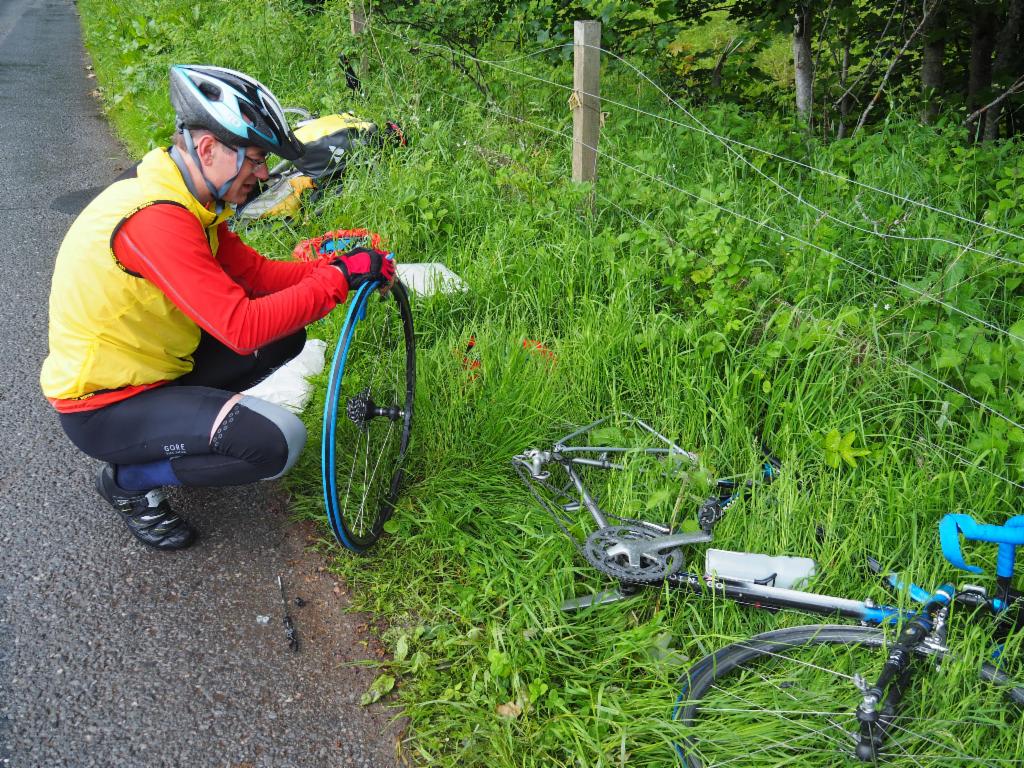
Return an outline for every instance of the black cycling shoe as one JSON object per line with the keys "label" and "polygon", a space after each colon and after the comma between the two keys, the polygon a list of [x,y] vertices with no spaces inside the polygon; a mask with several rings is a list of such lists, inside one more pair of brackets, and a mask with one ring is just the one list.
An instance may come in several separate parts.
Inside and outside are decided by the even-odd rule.
{"label": "black cycling shoe", "polygon": [[96,489],[119,513],[133,536],[146,545],[159,550],[174,550],[183,549],[191,545],[197,537],[197,532],[191,525],[172,510],[162,490],[158,488],[147,492],[127,491],[119,487],[114,478],[114,467],[107,463],[96,478]]}

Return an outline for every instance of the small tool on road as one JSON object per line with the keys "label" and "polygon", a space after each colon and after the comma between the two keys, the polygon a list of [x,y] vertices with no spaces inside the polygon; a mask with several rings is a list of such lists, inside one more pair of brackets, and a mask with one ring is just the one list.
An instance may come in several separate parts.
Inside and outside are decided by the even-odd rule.
{"label": "small tool on road", "polygon": [[290,650],[297,652],[299,648],[299,643],[294,624],[288,612],[288,606],[282,576],[278,575],[277,580],[281,595],[284,614],[283,621]]}

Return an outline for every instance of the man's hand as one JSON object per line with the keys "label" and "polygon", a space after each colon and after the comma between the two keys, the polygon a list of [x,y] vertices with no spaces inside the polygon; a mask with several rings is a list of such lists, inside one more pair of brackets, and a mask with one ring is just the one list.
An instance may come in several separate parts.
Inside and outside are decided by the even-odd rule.
{"label": "man's hand", "polygon": [[368,248],[358,247],[344,253],[330,260],[330,264],[340,269],[345,275],[349,290],[355,290],[367,282],[381,281],[389,283],[394,279],[396,268],[396,263],[391,255]]}

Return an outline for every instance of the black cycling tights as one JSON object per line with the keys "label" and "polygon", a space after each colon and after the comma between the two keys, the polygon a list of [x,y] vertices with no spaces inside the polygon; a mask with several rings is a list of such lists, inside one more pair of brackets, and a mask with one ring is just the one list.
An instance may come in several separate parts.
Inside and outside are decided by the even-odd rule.
{"label": "black cycling tights", "polygon": [[168,458],[179,483],[190,486],[220,486],[237,485],[280,476],[293,465],[304,444],[306,435],[302,421],[284,408],[247,395],[228,407],[228,403],[239,391],[251,387],[301,351],[305,341],[304,330],[266,346],[252,355],[238,355],[205,333],[194,355],[195,365],[193,371],[168,384],[93,411],[60,414],[61,425],[74,444],[88,456],[117,465],[139,465]]}

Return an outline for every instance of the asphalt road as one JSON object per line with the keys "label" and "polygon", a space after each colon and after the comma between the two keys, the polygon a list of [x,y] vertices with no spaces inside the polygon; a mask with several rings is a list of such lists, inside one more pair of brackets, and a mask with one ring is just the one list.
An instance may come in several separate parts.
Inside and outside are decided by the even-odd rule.
{"label": "asphalt road", "polygon": [[[359,617],[344,613],[344,593],[303,547],[309,530],[289,524],[283,491],[272,483],[222,491],[178,491],[170,499],[203,532],[200,544],[182,553],[152,553],[136,543],[91,486],[98,465],[74,450],[38,389],[38,373],[46,351],[47,298],[53,261],[63,234],[96,187],[111,181],[129,162],[91,97],[77,17],[72,0],[0,0],[0,403],[4,439],[0,440],[0,768],[199,766],[318,766],[395,766],[393,711],[357,704],[375,672],[355,662],[375,653]],[[298,653],[289,652],[281,624],[282,610],[275,580],[282,573],[291,595],[305,598],[306,606],[290,606],[303,644]]]}

